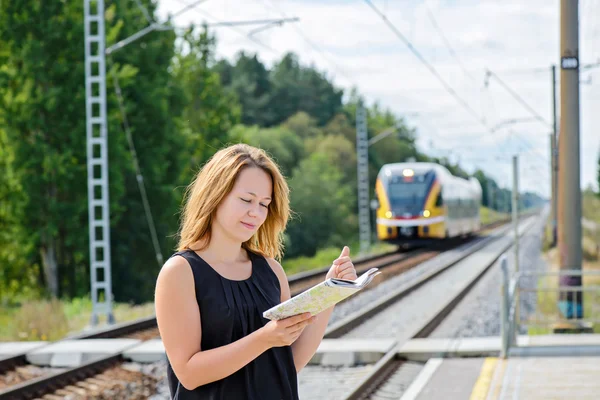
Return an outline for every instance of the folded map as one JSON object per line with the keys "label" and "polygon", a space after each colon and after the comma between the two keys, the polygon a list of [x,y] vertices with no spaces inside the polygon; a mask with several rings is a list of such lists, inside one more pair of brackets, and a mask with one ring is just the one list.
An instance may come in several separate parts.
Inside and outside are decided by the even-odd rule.
{"label": "folded map", "polygon": [[315,315],[336,304],[346,298],[358,292],[372,281],[375,276],[381,273],[377,268],[372,268],[355,280],[348,280],[332,278],[327,280],[268,310],[263,313],[263,317],[272,320],[278,320],[307,312]]}

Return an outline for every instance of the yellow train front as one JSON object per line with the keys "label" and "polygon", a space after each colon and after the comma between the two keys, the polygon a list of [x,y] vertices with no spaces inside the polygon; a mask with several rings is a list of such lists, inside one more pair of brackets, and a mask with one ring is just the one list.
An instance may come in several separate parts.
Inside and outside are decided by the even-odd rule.
{"label": "yellow train front", "polygon": [[436,243],[448,238],[472,234],[481,228],[480,210],[482,191],[480,184],[475,178],[464,179],[453,175],[444,166],[434,163],[412,162],[410,163],[397,163],[384,165],[379,172],[375,185],[376,203],[376,217],[377,235],[379,240],[400,245],[427,244]]}

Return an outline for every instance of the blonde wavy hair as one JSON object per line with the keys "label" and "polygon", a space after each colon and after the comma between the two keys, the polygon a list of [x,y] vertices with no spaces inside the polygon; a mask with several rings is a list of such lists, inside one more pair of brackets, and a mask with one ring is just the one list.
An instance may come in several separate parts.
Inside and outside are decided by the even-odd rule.
{"label": "blonde wavy hair", "polygon": [[261,169],[271,176],[273,191],[272,198],[265,221],[248,241],[242,244],[243,248],[263,256],[281,259],[283,254],[283,234],[290,216],[289,197],[289,188],[276,163],[263,150],[244,144],[236,144],[220,150],[203,166],[185,192],[177,251],[189,250],[192,244],[200,240],[204,241],[202,247],[193,250],[202,250],[207,247],[211,239],[211,227],[218,207],[221,202],[231,191],[240,172],[245,168],[256,167]]}

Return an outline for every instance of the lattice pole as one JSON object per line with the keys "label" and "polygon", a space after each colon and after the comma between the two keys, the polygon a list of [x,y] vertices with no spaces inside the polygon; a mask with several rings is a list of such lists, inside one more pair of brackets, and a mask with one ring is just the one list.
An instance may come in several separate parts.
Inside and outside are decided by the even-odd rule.
{"label": "lattice pole", "polygon": [[99,314],[105,314],[109,324],[114,323],[112,307],[111,260],[108,174],[106,94],[105,34],[104,13],[104,0],[84,0],[85,64],[87,157],[88,177],[89,248],[90,254],[90,271],[92,306],[91,326],[97,325]]}

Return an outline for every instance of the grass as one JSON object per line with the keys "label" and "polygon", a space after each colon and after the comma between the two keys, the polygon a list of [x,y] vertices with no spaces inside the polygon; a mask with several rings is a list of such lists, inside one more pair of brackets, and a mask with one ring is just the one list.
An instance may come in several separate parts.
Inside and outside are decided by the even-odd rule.
{"label": "grass", "polygon": [[[560,320],[560,315],[558,309],[558,293],[556,290],[558,286],[558,275],[541,277],[538,281],[537,304],[536,318],[547,320]],[[584,319],[598,319],[600,316],[600,291],[596,289],[593,291],[585,291],[583,296],[584,314]],[[558,250],[554,247],[544,255],[552,272],[558,270]],[[532,325],[529,326],[528,333],[531,335],[552,333],[552,327],[546,324],[542,325]],[[600,275],[589,275],[583,277],[583,286],[586,288],[593,286],[600,288]],[[596,271],[600,272],[600,261],[597,259],[593,260],[583,260],[583,271]],[[594,323],[593,328],[595,333],[600,333],[600,324]],[[540,290],[545,287],[549,290]]]}
{"label": "grass", "polygon": [[480,209],[480,214],[481,222],[483,225],[495,222],[504,219],[508,218],[511,216],[508,214],[499,212],[489,208],[481,206]]}
{"label": "grass", "polygon": [[[558,319],[559,315],[557,307],[559,293],[555,291],[558,286],[558,276],[541,277],[538,282],[537,317],[545,319]],[[598,246],[600,242],[600,229],[592,230],[582,227],[582,271],[600,271],[600,250]],[[600,199],[589,190],[582,194],[583,217],[600,225]],[[583,300],[584,306],[584,319],[600,319],[600,290],[584,292]],[[559,254],[557,248],[550,248],[551,236],[551,220],[549,219],[546,226],[543,247],[544,257],[551,271],[557,271],[559,267]],[[552,333],[552,326],[531,325],[527,331],[531,335]],[[600,288],[600,275],[589,275],[583,277],[583,287],[595,286]],[[594,324],[594,333],[600,333],[600,324]],[[544,287],[551,289],[547,291],[538,291]]]}
{"label": "grass", "polygon": [[[51,341],[60,339],[69,334],[83,330],[90,322],[92,307],[91,300],[86,298],[78,298],[71,300],[31,300],[24,303],[19,307],[0,307],[0,341]],[[117,322],[123,322],[153,315],[154,311],[154,306],[152,302],[141,305],[136,305],[117,303],[113,305],[113,312]],[[101,324],[106,322],[100,319]]]}

